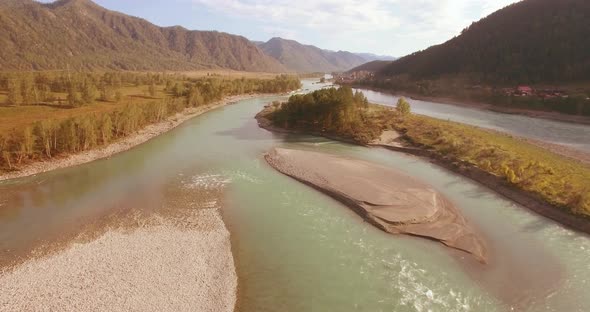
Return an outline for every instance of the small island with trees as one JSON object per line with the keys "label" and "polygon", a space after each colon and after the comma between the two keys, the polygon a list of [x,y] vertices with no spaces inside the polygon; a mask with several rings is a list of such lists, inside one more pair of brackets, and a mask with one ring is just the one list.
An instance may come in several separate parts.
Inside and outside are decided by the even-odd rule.
{"label": "small island with trees", "polygon": [[[272,103],[256,116],[260,126],[269,130],[313,134],[365,145],[379,145],[393,150],[425,157],[442,166],[479,182],[520,204],[578,230],[590,232],[590,191],[587,184],[590,168],[575,160],[558,155],[509,135],[454,122],[441,120],[411,113],[410,104],[402,97],[395,108],[370,104],[361,92],[354,92],[348,87],[321,89],[306,95],[294,95],[285,103]],[[395,142],[384,142],[380,139],[383,133],[397,133]]]}

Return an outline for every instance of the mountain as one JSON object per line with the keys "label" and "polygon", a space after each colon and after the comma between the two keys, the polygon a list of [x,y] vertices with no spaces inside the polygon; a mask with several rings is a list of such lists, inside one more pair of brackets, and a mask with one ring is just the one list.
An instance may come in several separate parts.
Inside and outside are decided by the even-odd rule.
{"label": "mountain", "polygon": [[352,73],[362,71],[375,72],[379,72],[381,71],[389,65],[394,61],[380,60],[376,60],[361,65],[354,68],[347,72]]}
{"label": "mountain", "polygon": [[143,19],[108,10],[88,0],[62,0],[47,4],[39,3],[32,0],[0,0],[0,70],[39,70],[72,68],[79,69],[156,70],[187,70],[217,68],[227,68],[236,70],[277,72],[286,71],[282,65],[244,37],[209,31],[191,31],[181,27],[159,27]]}
{"label": "mountain", "polygon": [[365,61],[369,62],[376,61],[393,61],[397,59],[396,57],[382,55],[378,55],[370,53],[353,53],[356,55],[361,57],[366,60]]}
{"label": "mountain", "polygon": [[434,78],[451,75],[463,75],[476,80],[495,83],[525,83],[560,82],[590,80],[590,0],[524,0],[504,8],[473,24],[458,36],[444,43],[399,59],[382,70],[380,75],[389,76],[408,75],[413,79]]}
{"label": "mountain", "polygon": [[264,52],[277,60],[289,70],[297,72],[334,72],[345,71],[366,62],[364,58],[349,52],[343,51],[333,52],[335,51],[324,50],[314,46],[308,45],[304,45],[296,41],[279,38],[272,38],[267,42],[259,45]]}

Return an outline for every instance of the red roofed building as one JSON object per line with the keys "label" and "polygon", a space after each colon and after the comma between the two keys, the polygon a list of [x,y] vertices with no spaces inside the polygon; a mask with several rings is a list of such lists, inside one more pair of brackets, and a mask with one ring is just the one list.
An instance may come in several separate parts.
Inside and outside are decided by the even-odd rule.
{"label": "red roofed building", "polygon": [[533,89],[529,86],[518,86],[517,89],[517,94],[521,95],[522,96],[528,96],[533,94]]}

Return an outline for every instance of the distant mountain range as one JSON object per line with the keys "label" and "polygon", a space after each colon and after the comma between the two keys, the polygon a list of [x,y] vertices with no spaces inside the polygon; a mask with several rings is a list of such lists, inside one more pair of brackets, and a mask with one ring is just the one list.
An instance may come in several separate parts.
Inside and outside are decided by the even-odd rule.
{"label": "distant mountain range", "polygon": [[205,31],[190,31],[181,27],[159,27],[145,20],[105,9],[88,0],[63,0],[48,4],[44,4],[31,0],[0,0],[0,70],[38,70],[71,68],[78,69],[153,70],[186,70],[220,68],[248,71],[283,72],[288,70],[275,59],[267,55],[257,46],[244,37],[217,32]]}
{"label": "distant mountain range", "polygon": [[542,82],[561,83],[571,81],[590,81],[590,0],[525,0],[513,4],[492,14],[467,28],[458,36],[444,43],[399,59],[380,70],[380,75],[389,77],[402,75],[415,79],[428,79],[460,75],[476,81],[495,83],[537,83]]}
{"label": "distant mountain range", "polygon": [[33,0],[0,0],[0,71],[29,70],[74,69],[149,70],[191,70],[224,68],[242,71],[281,72],[323,72],[344,71],[374,59],[387,58],[371,54],[358,54],[342,51],[334,52],[280,38],[274,38],[267,42],[252,42],[243,37],[214,31],[193,31],[180,27],[159,27],[143,19],[108,10],[89,0],[61,0],[47,4],[37,2]]}
{"label": "distant mountain range", "polygon": [[277,60],[289,70],[297,72],[336,72],[345,71],[365,63],[378,59],[395,59],[388,56],[380,56],[368,53],[353,53],[345,51],[333,51],[321,49],[315,46],[302,44],[296,41],[275,37],[266,42],[257,42],[264,52]]}

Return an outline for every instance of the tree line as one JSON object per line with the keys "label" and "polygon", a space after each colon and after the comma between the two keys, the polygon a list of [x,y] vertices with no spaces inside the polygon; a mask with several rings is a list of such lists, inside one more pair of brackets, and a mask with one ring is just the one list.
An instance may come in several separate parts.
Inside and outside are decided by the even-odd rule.
{"label": "tree line", "polygon": [[[155,84],[163,85],[167,96],[144,103],[132,103],[122,104],[113,110],[78,116],[62,120],[54,120],[48,119],[14,129],[10,134],[0,134],[0,169],[12,170],[30,161],[52,158],[61,155],[81,152],[105,145],[135,132],[149,124],[161,121],[188,108],[207,105],[219,100],[226,96],[250,93],[271,93],[292,91],[301,87],[300,81],[295,77],[282,75],[272,79],[243,79],[227,80],[216,78],[191,79],[181,76],[176,76],[112,73],[103,75],[79,74],[76,79],[81,87],[86,83],[103,83],[114,87],[131,83],[140,86],[145,83],[147,93],[155,93]],[[40,84],[50,86],[51,90],[64,90],[71,86],[69,78],[59,75]],[[8,86],[11,82],[5,74],[0,86]],[[23,75],[20,79],[29,79],[35,83],[40,80],[38,75],[32,79]],[[85,101],[85,92],[79,92],[81,101]],[[92,94],[98,97],[100,92]],[[101,79],[90,80],[97,77]]]}
{"label": "tree line", "polygon": [[373,140],[381,133],[381,129],[375,124],[368,114],[367,109],[369,104],[367,98],[360,92],[353,92],[350,87],[341,87],[318,90],[308,94],[291,96],[286,103],[274,103],[275,110],[267,117],[277,126],[289,129],[298,129],[335,135],[363,143],[367,143]]}

